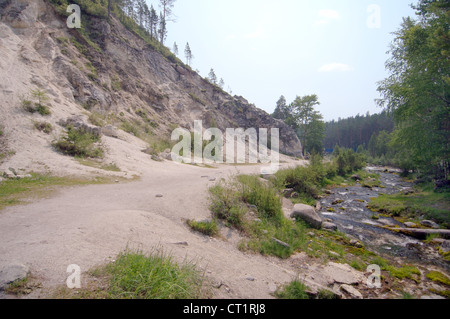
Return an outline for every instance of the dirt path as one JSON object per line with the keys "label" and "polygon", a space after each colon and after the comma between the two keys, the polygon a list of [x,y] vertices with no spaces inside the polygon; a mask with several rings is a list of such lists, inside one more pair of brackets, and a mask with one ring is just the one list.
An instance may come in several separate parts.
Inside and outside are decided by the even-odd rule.
{"label": "dirt path", "polygon": [[[140,180],[135,182],[109,185],[96,185],[63,189],[53,196],[24,206],[10,207],[0,212],[0,268],[8,264],[17,263],[28,265],[33,275],[39,278],[45,289],[66,283],[68,265],[78,264],[83,272],[96,265],[110,261],[127,247],[151,251],[154,247],[161,246],[181,261],[186,258],[197,261],[199,266],[206,268],[208,277],[224,284],[221,289],[215,289],[216,298],[271,298],[271,294],[279,284],[291,281],[297,273],[288,266],[282,264],[277,259],[245,254],[236,249],[236,244],[239,239],[235,232],[227,232],[225,240],[213,239],[191,232],[185,223],[186,219],[202,220],[210,217],[208,206],[208,188],[222,178],[227,178],[237,173],[259,173],[260,166],[227,166],[211,169],[179,164],[154,162],[151,167],[146,168]],[[29,297],[36,298],[45,297],[46,289],[33,292]],[[187,242],[187,246],[176,243]]]}

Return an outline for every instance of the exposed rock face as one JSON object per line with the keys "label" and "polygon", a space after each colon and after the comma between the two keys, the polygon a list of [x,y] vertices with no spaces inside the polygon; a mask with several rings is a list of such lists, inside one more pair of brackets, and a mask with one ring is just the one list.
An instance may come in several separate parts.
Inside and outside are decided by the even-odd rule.
{"label": "exposed rock face", "polygon": [[[195,121],[203,121],[203,130],[215,126],[223,132],[228,128],[244,128],[267,129],[278,128],[280,133],[280,151],[285,154],[301,157],[302,148],[296,133],[282,121],[276,120],[241,97],[231,95],[211,84],[194,71],[178,62],[169,60],[145,41],[123,26],[114,16],[109,21],[84,14],[83,21],[88,21],[84,27],[86,36],[75,29],[69,29],[66,24],[66,18],[59,15],[47,0],[0,0],[0,90],[0,103],[4,112],[0,116],[0,122],[7,123],[5,130],[14,134],[15,128],[22,127],[30,121],[16,111],[20,105],[20,97],[29,94],[31,90],[38,88],[45,91],[50,99],[52,115],[46,120],[54,126],[72,116],[100,115],[104,126],[110,125],[123,130],[126,124],[137,125],[141,133],[160,139],[169,140],[173,130],[178,127],[193,130]],[[18,158],[26,147],[23,137],[16,134],[17,140],[10,140]],[[43,157],[53,156],[47,142],[42,140]],[[26,143],[37,145],[30,131]],[[111,130],[105,128],[106,136],[118,136]]]}

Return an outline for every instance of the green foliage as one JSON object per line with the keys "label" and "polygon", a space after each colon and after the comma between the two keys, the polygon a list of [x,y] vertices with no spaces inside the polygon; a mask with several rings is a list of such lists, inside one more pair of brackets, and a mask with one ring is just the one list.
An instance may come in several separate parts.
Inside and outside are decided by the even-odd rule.
{"label": "green foliage", "polygon": [[201,222],[190,220],[187,221],[188,226],[192,228],[193,230],[201,233],[208,236],[213,237],[217,236],[219,233],[219,227],[218,229],[217,221],[215,219],[211,221],[201,221]]}
{"label": "green foliage", "polygon": [[326,132],[324,142],[325,149],[332,149],[337,145],[340,147],[355,149],[357,149],[359,145],[367,149],[372,136],[377,136],[381,131],[392,132],[394,128],[394,123],[392,115],[385,111],[378,114],[355,115],[357,116],[336,120],[326,123]]}
{"label": "green foliage", "polygon": [[33,113],[38,113],[43,116],[46,116],[52,114],[48,106],[43,103],[49,102],[49,98],[45,90],[36,89],[35,90],[31,90],[29,98],[21,98],[21,106],[26,112]]}
{"label": "green foliage", "polygon": [[[269,255],[276,256],[280,258],[288,258],[297,250],[305,245],[305,226],[287,219],[282,215],[280,198],[274,190],[260,182],[256,176],[239,176],[234,180],[226,184],[222,183],[210,188],[210,200],[211,204],[210,208],[214,218],[224,220],[227,226],[235,228],[239,230],[248,237],[241,242],[240,247],[241,250],[258,252],[264,255]],[[289,245],[287,246],[281,245],[274,238]],[[256,213],[257,218],[251,216]],[[251,214],[249,210],[253,211]]]}
{"label": "green foliage", "polygon": [[47,134],[49,134],[53,131],[53,127],[50,123],[44,122],[34,122],[34,127],[38,130]]}
{"label": "green foliage", "polygon": [[419,216],[424,215],[426,218],[431,219],[448,227],[450,226],[450,216],[448,207],[450,207],[450,197],[448,192],[438,193],[434,192],[432,186],[431,188],[426,185],[422,185],[415,194],[407,195],[400,194],[386,195],[382,195],[376,198],[372,198],[368,206],[371,210],[395,216],[409,217],[413,218]]}
{"label": "green foliage", "polygon": [[376,264],[376,265],[380,266],[381,270],[384,270],[389,272],[391,276],[400,279],[408,278],[413,280],[419,282],[421,274],[420,270],[414,266],[407,265],[399,267],[396,267],[392,265],[386,260],[378,256],[377,256],[372,259],[372,264]]}
{"label": "green foliage", "polygon": [[281,289],[278,289],[275,294],[275,296],[279,299],[283,299],[300,300],[309,299],[309,297],[307,293],[308,287],[303,283],[297,280],[295,280],[290,283]]}
{"label": "green foliage", "polygon": [[[448,34],[450,19],[448,12],[450,5],[448,1],[426,0],[421,0],[414,8],[419,19],[417,21],[410,18],[404,19],[400,29],[395,34],[395,39],[392,44],[390,52],[391,56],[386,65],[390,73],[389,77],[379,83],[378,91],[382,94],[380,105],[393,112],[396,125],[396,130],[393,141],[411,160],[417,168],[427,171],[445,161],[447,165],[450,157],[449,142],[450,138],[449,133],[450,114],[449,110],[450,68],[448,61],[450,46],[448,39]],[[448,179],[448,172],[443,176]]]}
{"label": "green foliage", "polygon": [[450,278],[440,272],[436,271],[430,271],[426,276],[427,278],[431,280],[445,285],[450,286]]}
{"label": "green foliage", "polygon": [[210,195],[210,209],[213,215],[213,217],[225,221],[228,226],[236,228],[243,231],[247,228],[247,226],[244,220],[244,217],[247,212],[246,208],[240,200],[239,195],[235,188],[235,184],[230,184],[223,185],[219,184],[209,189]]}
{"label": "green foliage", "polygon": [[194,264],[186,262],[179,266],[171,256],[160,251],[156,251],[149,255],[144,254],[140,252],[130,252],[128,251],[119,255],[114,262],[108,265],[102,270],[97,270],[97,273],[102,273],[109,278],[109,281],[107,290],[109,299],[199,299],[206,298],[203,287],[204,277],[196,268]]}
{"label": "green foliage", "polygon": [[240,197],[241,201],[250,205],[255,205],[258,210],[258,216],[266,218],[272,218],[276,220],[281,218],[282,214],[282,206],[281,201],[274,189],[266,186],[259,180],[257,176],[250,176],[242,175],[237,177],[241,185],[240,193]]}
{"label": "green foliage", "polygon": [[339,175],[344,176],[358,170],[362,169],[365,165],[364,156],[361,154],[355,153],[353,149],[345,149],[336,147],[333,154],[337,165],[337,172]]}
{"label": "green foliage", "polygon": [[76,129],[70,126],[67,129],[67,135],[62,137],[58,140],[52,143],[53,147],[64,154],[71,156],[84,157],[99,158],[103,157],[103,150],[99,147],[94,145],[100,141],[100,136],[81,130]]}
{"label": "green foliage", "polygon": [[289,105],[287,105],[285,97],[281,96],[278,102],[275,111],[272,115],[275,118],[283,120],[288,125],[297,132],[303,147],[303,153],[305,156],[307,152],[313,154],[323,154],[323,142],[325,131],[325,124],[323,120],[323,116],[319,112],[314,109],[314,107],[320,104],[317,95],[309,95],[302,97],[297,96],[295,100]]}

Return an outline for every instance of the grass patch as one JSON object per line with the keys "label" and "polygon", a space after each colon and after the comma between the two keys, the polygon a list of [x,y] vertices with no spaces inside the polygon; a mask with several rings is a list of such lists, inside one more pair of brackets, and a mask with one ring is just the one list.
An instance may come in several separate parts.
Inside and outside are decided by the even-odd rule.
{"label": "grass patch", "polygon": [[204,221],[196,222],[198,221],[188,220],[187,222],[188,226],[195,231],[199,232],[207,236],[214,237],[218,235],[219,233],[219,229],[217,223],[215,219],[211,221]]}
{"label": "grass patch", "polygon": [[436,282],[446,285],[446,286],[450,286],[450,279],[445,275],[437,271],[431,271],[425,276],[429,279]]}
{"label": "grass patch", "polygon": [[371,210],[397,217],[417,218],[418,216],[425,215],[426,218],[434,220],[446,228],[450,227],[450,216],[449,212],[450,202],[450,195],[449,191],[440,193],[434,192],[430,186],[425,186],[418,192],[411,195],[396,194],[392,195],[382,195],[376,198],[372,198],[368,206]]}
{"label": "grass patch", "polygon": [[185,261],[180,265],[174,261],[173,257],[161,251],[154,250],[151,254],[145,254],[141,252],[135,252],[127,251],[119,255],[113,263],[98,267],[90,271],[90,276],[92,276],[92,283],[86,287],[78,289],[74,292],[62,289],[56,293],[56,298],[110,299],[206,299],[209,295],[209,291],[205,287],[205,278],[203,273],[199,271],[194,263]]}
{"label": "grass patch", "polygon": [[121,171],[119,167],[114,163],[104,164],[101,162],[96,161],[92,159],[77,157],[76,156],[76,161],[82,165],[95,168],[101,169],[107,171],[115,172],[119,172]]}
{"label": "grass patch", "polygon": [[275,296],[279,299],[298,300],[302,300],[309,299],[309,296],[306,291],[307,291],[308,287],[303,283],[297,280],[295,280],[275,292]]}
{"label": "grass patch", "polygon": [[372,259],[372,264],[376,264],[376,265],[380,266],[381,270],[384,270],[389,272],[391,276],[397,278],[401,280],[407,278],[411,279],[418,283],[420,280],[420,275],[421,275],[420,271],[417,267],[409,265],[397,267],[390,265],[388,261],[378,256]]}
{"label": "grass patch", "polygon": [[53,193],[62,187],[82,185],[99,184],[105,184],[113,181],[106,178],[96,178],[92,179],[69,177],[57,177],[48,175],[44,175],[32,173],[32,177],[20,179],[8,180],[3,181],[0,185],[0,210],[6,207],[26,203],[26,200],[30,198],[40,198]]}
{"label": "grass patch", "polygon": [[305,244],[305,231],[306,227],[303,224],[294,222],[284,217],[281,208],[281,201],[275,190],[264,184],[259,180],[257,176],[239,176],[227,183],[220,183],[210,189],[210,199],[211,203],[210,208],[214,218],[224,221],[226,226],[234,228],[242,232],[246,237],[239,245],[240,250],[257,252],[266,255],[276,256],[280,258],[287,258],[290,256]]}

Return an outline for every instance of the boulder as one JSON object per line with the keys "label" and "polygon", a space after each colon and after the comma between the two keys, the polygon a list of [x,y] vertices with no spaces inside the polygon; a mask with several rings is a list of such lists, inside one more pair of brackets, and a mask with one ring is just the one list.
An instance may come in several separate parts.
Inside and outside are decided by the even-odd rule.
{"label": "boulder", "polygon": [[290,217],[292,218],[304,220],[307,223],[314,228],[319,229],[321,229],[323,221],[321,217],[319,216],[314,208],[308,205],[300,204],[298,204],[294,206],[294,207]]}
{"label": "boulder", "polygon": [[100,127],[94,126],[89,125],[84,122],[82,116],[73,116],[63,120],[61,119],[58,124],[62,126],[63,127],[67,128],[70,126],[79,131],[91,134],[97,137],[101,136],[102,131]]}
{"label": "boulder", "polygon": [[10,284],[16,281],[24,278],[28,275],[29,271],[28,267],[22,264],[12,264],[2,268],[0,271],[0,290],[2,290],[8,286]]}

